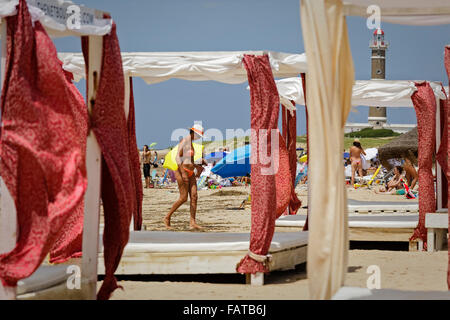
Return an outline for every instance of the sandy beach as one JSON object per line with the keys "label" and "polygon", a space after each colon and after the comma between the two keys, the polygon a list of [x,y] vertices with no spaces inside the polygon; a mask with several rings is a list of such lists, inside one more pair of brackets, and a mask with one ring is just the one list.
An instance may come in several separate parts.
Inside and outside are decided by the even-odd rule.
{"label": "sandy beach", "polygon": [[[159,275],[119,277],[119,283],[125,290],[115,290],[112,299],[172,299],[177,300],[194,299],[308,299],[308,283],[305,265],[300,265],[294,270],[273,272],[265,277],[265,285],[261,287],[245,285],[244,275]],[[400,251],[379,243],[372,249],[351,249],[349,253],[349,262],[345,285],[350,286],[365,287],[368,278],[367,269],[370,265],[379,265],[381,272],[381,287],[386,288],[418,291],[427,290],[446,291],[447,251],[441,251],[432,253]],[[203,232],[250,232],[251,212],[249,204],[244,210],[235,210],[250,192],[250,186],[246,187],[230,187],[219,190],[199,190],[199,196],[197,218],[198,223],[205,228]],[[173,185],[168,188],[144,189],[143,222],[147,230],[165,230],[162,219],[178,196],[177,188]],[[401,196],[377,194],[365,188],[357,189],[347,188],[349,198],[357,200],[392,201],[407,203],[411,201]],[[173,215],[172,224],[174,232],[189,231],[189,206],[187,202]],[[296,190],[303,206],[307,206],[307,197],[306,186],[299,185]],[[277,227],[276,232],[292,231],[294,229]],[[306,214],[306,209],[302,209],[298,214]]]}

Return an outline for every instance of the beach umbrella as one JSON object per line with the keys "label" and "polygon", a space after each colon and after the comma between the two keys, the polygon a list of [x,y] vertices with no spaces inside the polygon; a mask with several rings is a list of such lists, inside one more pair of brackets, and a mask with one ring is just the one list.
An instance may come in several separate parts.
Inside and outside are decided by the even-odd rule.
{"label": "beach umbrella", "polygon": [[229,153],[216,164],[212,169],[212,173],[216,174],[224,178],[229,177],[240,176],[244,176],[251,173],[251,169],[250,162],[251,148],[250,144],[233,150]]}
{"label": "beach umbrella", "polygon": [[301,163],[307,162],[307,154],[303,155],[301,158],[300,156],[299,162],[303,162]]}
{"label": "beach umbrella", "polygon": [[[178,170],[178,166],[176,162],[176,155],[178,151],[178,144],[177,146],[173,148],[170,152],[167,153],[164,159],[164,162],[163,167],[174,171]],[[193,143],[194,153],[194,161],[198,160],[202,158],[203,147],[204,146],[196,143]]]}
{"label": "beach umbrella", "polygon": [[378,150],[378,157],[382,162],[383,166],[390,169],[390,165],[388,165],[388,160],[392,159],[405,157],[410,159],[414,164],[418,160],[416,159],[418,152],[418,136],[417,127],[408,132],[399,136],[388,143],[382,146]]}
{"label": "beach umbrella", "polygon": [[228,154],[225,152],[213,152],[205,156],[205,160],[208,162],[212,162],[220,160],[226,156]]}

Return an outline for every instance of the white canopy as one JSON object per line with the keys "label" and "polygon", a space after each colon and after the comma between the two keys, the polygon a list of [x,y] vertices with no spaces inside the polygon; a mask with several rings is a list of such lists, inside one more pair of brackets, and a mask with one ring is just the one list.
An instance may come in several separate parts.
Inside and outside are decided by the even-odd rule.
{"label": "white canopy", "polygon": [[[187,80],[202,81],[212,80],[232,84],[242,83],[247,81],[247,74],[242,62],[243,54],[251,54],[260,55],[264,53],[268,53],[274,76],[279,78],[292,77],[297,76],[301,73],[306,72],[307,63],[305,54],[297,54],[283,53],[268,51],[240,51],[238,52],[134,52],[122,53],[122,57],[125,75],[132,77],[140,77],[150,84],[165,81],[171,78],[175,78]],[[59,53],[58,56],[62,60],[64,69],[73,73],[75,81],[78,81],[85,76],[84,65],[84,60],[81,53]]]}
{"label": "white canopy", "polygon": [[[369,106],[392,107],[413,107],[411,99],[411,95],[417,90],[414,83],[419,81],[399,80],[401,81],[383,80],[357,80],[353,86],[352,106]],[[304,99],[301,79],[298,77],[276,80],[277,87],[281,100],[283,104],[290,100],[294,101],[299,105],[304,105]],[[441,82],[429,82],[437,98],[444,100],[446,99],[445,95],[441,90]],[[446,90],[448,93],[448,86]]]}
{"label": "white canopy", "polygon": [[[112,25],[112,19],[103,19],[103,12],[95,9],[88,8],[82,5],[75,4],[71,1],[67,0],[27,0],[28,8],[34,22],[35,21],[40,21],[50,36],[57,37],[66,36],[95,35],[102,36],[110,32]],[[19,3],[19,0],[0,0],[0,18],[11,16],[16,14],[16,7]],[[72,21],[70,11],[67,14],[68,8],[72,5],[78,7],[80,11],[79,25],[72,26],[68,21]]]}
{"label": "white canopy", "polygon": [[422,25],[424,26],[431,25],[450,24],[450,1],[446,0],[343,0],[345,15],[350,16],[359,16],[368,17],[371,13],[367,13],[367,8],[372,5],[376,5],[380,7],[381,15],[381,21],[392,23],[410,25]]}

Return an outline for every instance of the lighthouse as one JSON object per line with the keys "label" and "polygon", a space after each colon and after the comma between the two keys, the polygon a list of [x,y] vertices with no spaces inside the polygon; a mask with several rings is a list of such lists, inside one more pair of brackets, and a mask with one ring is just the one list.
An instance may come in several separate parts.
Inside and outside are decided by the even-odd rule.
{"label": "lighthouse", "polygon": [[[371,59],[371,79],[385,79],[385,66],[386,52],[388,44],[384,39],[384,32],[380,27],[374,31],[372,40],[370,42],[369,46],[372,50]],[[387,123],[386,108],[384,107],[370,107],[369,110],[368,123],[375,129],[379,129],[384,127]]]}

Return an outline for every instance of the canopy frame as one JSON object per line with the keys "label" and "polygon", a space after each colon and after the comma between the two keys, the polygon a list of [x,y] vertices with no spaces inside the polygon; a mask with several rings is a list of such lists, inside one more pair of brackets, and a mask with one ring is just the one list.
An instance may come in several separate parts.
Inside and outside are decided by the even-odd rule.
{"label": "canopy frame", "polygon": [[[84,197],[85,205],[83,227],[83,237],[81,269],[81,287],[78,295],[80,299],[95,300],[97,291],[97,270],[99,235],[100,203],[101,161],[101,152],[95,134],[90,131],[87,141],[86,163],[88,186]],[[14,202],[2,178],[0,177],[1,198],[0,203],[1,208],[0,217],[0,252],[10,252],[16,245],[18,229],[17,222],[17,213]],[[94,85],[94,81],[98,82],[100,77],[103,46],[103,35],[93,35],[90,31],[71,34],[78,37],[89,36],[89,72],[88,76],[89,88],[87,95],[88,100],[87,107],[90,111],[95,101],[96,93],[98,85]],[[0,299],[12,300],[16,298],[16,287],[4,287],[0,281]],[[6,49],[6,41],[2,41],[1,56],[1,87],[5,81]],[[57,8],[64,8],[65,3],[59,0],[45,0],[44,2]],[[6,39],[7,25],[6,20],[0,18],[0,26],[2,39]],[[108,12],[92,9],[95,10],[96,19],[102,19]],[[46,31],[51,32],[51,28],[44,24]],[[48,18],[48,12],[45,12],[43,19]],[[9,4],[16,1],[11,0]]]}

